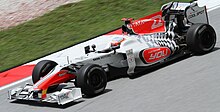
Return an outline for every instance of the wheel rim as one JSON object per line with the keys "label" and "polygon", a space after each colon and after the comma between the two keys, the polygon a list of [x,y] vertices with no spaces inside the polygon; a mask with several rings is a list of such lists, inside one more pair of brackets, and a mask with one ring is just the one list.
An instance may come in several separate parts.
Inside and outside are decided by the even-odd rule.
{"label": "wheel rim", "polygon": [[201,38],[201,45],[204,49],[208,50],[212,49],[213,46],[215,42],[215,39],[214,39],[212,34],[210,33],[212,32],[206,31],[202,33]]}
{"label": "wheel rim", "polygon": [[102,88],[103,80],[102,74],[103,75],[100,70],[95,70],[89,73],[89,77],[88,84],[90,85],[96,89]]}

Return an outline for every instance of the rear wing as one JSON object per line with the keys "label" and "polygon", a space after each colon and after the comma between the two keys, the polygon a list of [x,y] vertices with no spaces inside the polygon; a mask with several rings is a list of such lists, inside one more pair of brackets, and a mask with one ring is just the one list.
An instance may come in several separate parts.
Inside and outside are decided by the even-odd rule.
{"label": "rear wing", "polygon": [[193,4],[186,8],[185,13],[185,17],[187,18],[188,22],[193,23],[202,23],[209,24],[207,12],[206,7],[207,6],[199,7],[197,3],[195,4]]}
{"label": "rear wing", "polygon": [[177,26],[181,29],[185,29],[189,26],[193,24],[200,23],[209,24],[208,19],[206,8],[205,6],[203,7],[199,7],[197,3],[197,2],[190,3],[176,2],[172,2],[165,4],[162,6],[160,11],[150,15],[144,17],[137,20],[135,20],[132,18],[124,18],[121,20],[125,22],[125,25],[122,26],[122,33],[125,34],[136,34],[140,35],[157,33],[161,33],[166,32],[169,27],[169,23],[172,21],[177,24]]}
{"label": "rear wing", "polygon": [[198,6],[197,2],[190,3],[176,2],[169,2],[171,3],[164,4],[161,8],[161,9],[163,12],[163,16],[168,15],[166,14],[171,15],[183,15],[187,22],[189,24],[202,23],[209,24],[208,17],[207,13],[206,6],[200,7]]}

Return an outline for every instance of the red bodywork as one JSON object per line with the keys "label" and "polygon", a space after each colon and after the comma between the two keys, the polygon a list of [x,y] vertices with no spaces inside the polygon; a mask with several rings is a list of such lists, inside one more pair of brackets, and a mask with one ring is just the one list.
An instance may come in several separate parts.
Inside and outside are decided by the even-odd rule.
{"label": "red bodywork", "polygon": [[[52,75],[48,78],[44,78],[48,76],[47,75],[40,80],[38,81],[45,80],[41,82],[37,87],[38,88],[33,88],[36,89],[44,90],[46,89],[50,86],[56,85],[62,83],[64,83],[77,77],[76,76],[76,75],[68,73],[68,70],[61,70],[55,74]],[[39,82],[35,83],[38,84],[38,83]]]}
{"label": "red bodywork", "polygon": [[[162,11],[158,11],[160,12],[157,12],[153,14],[146,16],[137,20],[133,20],[133,18],[123,18],[120,20],[125,21],[129,21],[130,24],[127,24],[127,26],[130,30],[131,28],[133,32],[140,35],[145,34],[150,34],[160,32],[166,32],[165,22],[162,18]],[[122,30],[120,27],[120,29],[113,31],[105,35],[121,34],[122,34]]]}
{"label": "red bodywork", "polygon": [[158,12],[157,12],[148,16],[146,16],[142,18],[141,18],[138,20],[132,21],[131,24],[128,24],[128,28],[132,29],[134,33],[139,34],[148,34],[161,32],[165,32],[166,30],[165,26],[165,22],[166,21],[162,20],[162,11]]}
{"label": "red bodywork", "polygon": [[143,61],[146,63],[153,63],[166,58],[166,57],[170,56],[171,52],[171,50],[167,47],[160,47],[156,48],[152,48],[146,49],[141,53],[143,58]]}

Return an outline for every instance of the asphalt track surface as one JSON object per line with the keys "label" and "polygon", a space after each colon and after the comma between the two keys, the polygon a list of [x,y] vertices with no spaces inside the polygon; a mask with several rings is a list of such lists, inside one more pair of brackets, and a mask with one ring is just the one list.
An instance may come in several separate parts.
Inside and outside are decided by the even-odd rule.
{"label": "asphalt track surface", "polygon": [[[175,61],[174,63],[159,67],[159,69],[155,69],[146,74],[141,76],[134,79],[124,78],[120,78],[109,82],[105,93],[96,97],[92,98],[84,98],[77,102],[70,103],[66,105],[62,106],[56,105],[58,104],[41,103],[26,101],[7,101],[7,90],[11,88],[8,88],[0,91],[0,106],[1,112],[52,112],[60,111],[71,112],[220,112],[220,44],[219,37],[220,39],[220,31],[219,27],[220,27],[219,15],[220,9],[219,7],[218,9],[210,11],[209,14],[210,23],[215,29],[218,37],[216,46],[214,51],[208,54],[200,56],[195,56],[189,57],[185,59]],[[20,84],[21,85],[25,85],[25,82]]]}

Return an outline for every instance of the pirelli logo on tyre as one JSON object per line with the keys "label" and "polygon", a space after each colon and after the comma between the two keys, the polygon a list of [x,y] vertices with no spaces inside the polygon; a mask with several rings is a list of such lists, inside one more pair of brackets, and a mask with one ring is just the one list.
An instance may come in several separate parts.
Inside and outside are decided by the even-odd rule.
{"label": "pirelli logo on tyre", "polygon": [[171,52],[171,50],[167,47],[159,47],[155,48],[151,48],[143,50],[140,52],[140,57],[142,61],[146,64],[148,63],[152,63],[157,62],[164,59],[169,56],[170,56]]}

